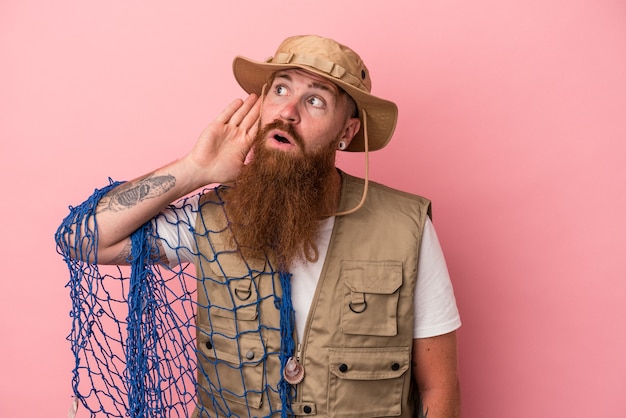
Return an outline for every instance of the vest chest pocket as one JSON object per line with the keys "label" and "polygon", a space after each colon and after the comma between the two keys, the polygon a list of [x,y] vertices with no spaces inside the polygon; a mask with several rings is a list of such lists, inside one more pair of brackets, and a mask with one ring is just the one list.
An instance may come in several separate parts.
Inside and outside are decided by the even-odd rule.
{"label": "vest chest pocket", "polygon": [[402,284],[402,263],[398,261],[364,261],[348,260],[342,262],[340,276],[343,283],[343,298],[341,324],[341,329],[344,334],[383,336],[395,336],[397,332],[397,308],[399,297],[399,289]]}
{"label": "vest chest pocket", "polygon": [[371,417],[394,416],[400,415],[406,374],[409,369],[410,361],[409,347],[386,347],[384,348],[329,348],[330,374],[328,397],[328,411],[330,417]]}
{"label": "vest chest pocket", "polygon": [[[211,269],[215,273],[216,279],[203,283],[207,288],[205,292],[210,303],[208,303],[211,315],[221,317],[247,321],[255,320],[258,316],[258,306],[259,296],[258,292],[259,280],[266,266],[265,260],[259,259],[245,261],[238,252],[231,250],[216,251],[215,261],[211,263]],[[217,244],[214,248],[221,248]]]}

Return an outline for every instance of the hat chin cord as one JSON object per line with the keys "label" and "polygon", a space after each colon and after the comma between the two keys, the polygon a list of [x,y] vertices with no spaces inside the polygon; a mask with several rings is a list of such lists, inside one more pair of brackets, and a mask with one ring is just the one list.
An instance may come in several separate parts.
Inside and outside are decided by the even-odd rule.
{"label": "hat chin cord", "polygon": [[259,98],[261,101],[259,112],[259,130],[261,127],[261,116],[263,108],[264,98],[266,90],[267,84],[268,83],[264,83],[261,90],[261,94]]}
{"label": "hat chin cord", "polygon": [[365,166],[364,185],[362,197],[360,201],[354,208],[344,211],[336,213],[334,216],[342,216],[351,214],[355,212],[361,208],[364,204],[366,200],[368,192],[369,176],[369,143],[367,125],[367,115],[366,111],[362,108],[363,116],[364,144],[365,162]]}

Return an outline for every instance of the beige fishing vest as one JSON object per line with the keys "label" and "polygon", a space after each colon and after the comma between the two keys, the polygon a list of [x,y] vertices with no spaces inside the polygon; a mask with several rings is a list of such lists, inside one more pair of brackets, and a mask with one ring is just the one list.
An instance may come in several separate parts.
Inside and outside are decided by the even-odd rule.
{"label": "beige fishing vest", "polygon": [[[425,220],[430,214],[430,202],[424,198],[397,191],[370,181],[366,205],[355,213],[336,218],[326,258],[309,313],[301,345],[297,345],[297,355],[305,370],[305,378],[296,388],[296,398],[291,404],[296,416],[357,417],[413,416],[417,399],[410,363],[413,337],[413,308],[419,249]],[[223,416],[265,416],[281,413],[280,395],[267,387],[276,388],[280,377],[279,355],[265,355],[280,351],[279,314],[277,303],[282,293],[278,276],[269,260],[243,260],[232,245],[218,196],[212,192],[201,198],[201,212],[196,225],[200,258],[196,265],[198,281],[198,301],[197,324],[199,402],[208,412],[194,412],[194,417]],[[361,199],[364,181],[343,173],[340,211],[355,207]]]}

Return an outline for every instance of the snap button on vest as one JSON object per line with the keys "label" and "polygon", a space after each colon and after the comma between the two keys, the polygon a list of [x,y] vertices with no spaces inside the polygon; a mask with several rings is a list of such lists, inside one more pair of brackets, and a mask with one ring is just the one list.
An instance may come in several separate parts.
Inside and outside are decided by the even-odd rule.
{"label": "snap button on vest", "polygon": [[210,350],[213,348],[212,343],[209,341],[208,340],[205,344],[206,348]]}
{"label": "snap button on vest", "polygon": [[348,367],[347,365],[342,363],[343,364],[340,364],[338,368],[340,372],[344,373],[348,371]]}
{"label": "snap button on vest", "polygon": [[391,369],[394,371],[396,371],[400,369],[400,365],[398,363],[394,363],[391,365]]}
{"label": "snap button on vest", "polygon": [[246,357],[249,361],[250,360],[254,359],[255,355],[253,351],[252,352],[251,350],[246,353]]}
{"label": "snap button on vest", "polygon": [[303,412],[307,414],[310,414],[312,412],[312,408],[309,406],[307,405],[303,407]]}

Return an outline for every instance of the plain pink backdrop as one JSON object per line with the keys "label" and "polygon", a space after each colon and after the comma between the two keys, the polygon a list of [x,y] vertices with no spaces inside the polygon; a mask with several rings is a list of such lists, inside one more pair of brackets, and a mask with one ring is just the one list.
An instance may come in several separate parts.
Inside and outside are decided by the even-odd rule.
{"label": "plain pink backdrop", "polygon": [[[109,178],[130,179],[185,154],[206,124],[233,98],[244,96],[231,75],[231,62],[235,53],[264,60],[287,35],[310,32],[333,37],[359,50],[373,73],[374,93],[397,102],[401,111],[396,135],[387,148],[371,155],[371,178],[395,187],[427,196],[434,201],[434,221],[448,260],[464,324],[459,333],[464,418],[587,417],[626,417],[626,256],[626,2],[619,0],[338,1],[294,2],[274,1],[60,1],[4,0],[0,5],[0,169],[3,198],[0,217],[5,265],[0,284],[0,417],[64,417],[70,402],[72,357],[66,337],[70,325],[66,267],[55,251],[53,234],[70,205],[78,204]],[[340,166],[354,174],[363,174],[362,155],[341,156]]]}

